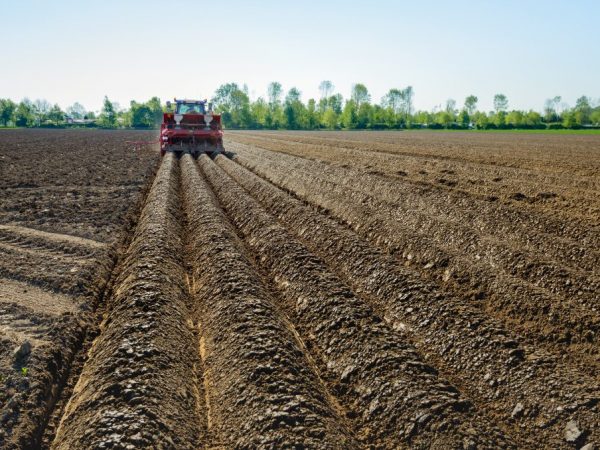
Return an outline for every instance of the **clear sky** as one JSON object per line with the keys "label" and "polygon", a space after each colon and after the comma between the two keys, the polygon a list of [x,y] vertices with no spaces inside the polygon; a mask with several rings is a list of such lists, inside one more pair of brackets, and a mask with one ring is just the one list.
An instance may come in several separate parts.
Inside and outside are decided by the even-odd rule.
{"label": "clear sky", "polygon": [[165,100],[177,97],[209,97],[220,84],[232,81],[248,85],[252,99],[265,94],[269,81],[280,81],[286,90],[296,85],[306,99],[319,96],[318,85],[323,78],[333,81],[337,91],[348,97],[352,83],[365,83],[377,103],[389,88],[413,85],[415,107],[429,110],[453,97],[461,106],[466,95],[478,95],[480,109],[491,110],[494,93],[507,94],[510,108],[542,110],[544,100],[559,94],[571,107],[581,94],[600,99],[600,0],[456,0],[400,1],[302,0],[298,1],[100,0],[94,1],[0,0],[0,41],[2,45],[0,68],[0,98],[44,98],[65,108],[77,100],[90,110],[99,110],[104,95],[126,107],[131,99],[143,101],[155,95]]}

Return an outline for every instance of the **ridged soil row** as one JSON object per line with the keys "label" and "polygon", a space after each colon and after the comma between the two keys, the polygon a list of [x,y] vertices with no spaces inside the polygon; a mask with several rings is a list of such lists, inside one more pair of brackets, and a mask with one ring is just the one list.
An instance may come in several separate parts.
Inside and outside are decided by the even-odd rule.
{"label": "ridged soil row", "polygon": [[0,225],[0,242],[15,245],[26,248],[41,250],[48,250],[66,255],[70,255],[91,258],[96,256],[97,250],[105,248],[106,244],[87,239],[77,238],[65,235],[43,232],[37,230],[21,227],[5,225]]}
{"label": "ridged soil row", "polygon": [[[600,237],[594,228],[590,228],[590,224],[569,215],[567,219],[545,211],[532,209],[523,205],[489,202],[489,196],[447,188],[443,185],[397,176],[398,185],[395,189],[400,189],[406,185],[407,189],[422,188],[428,189],[439,195],[448,196],[453,199],[458,198],[478,209],[488,207],[494,211],[502,211],[501,217],[515,224],[522,224],[522,234],[530,230],[537,234],[542,231],[555,235],[554,239],[559,238],[568,240],[569,242],[581,244],[589,249],[597,249],[600,245]],[[228,142],[228,150],[234,152],[242,154],[259,152],[260,158],[277,158],[282,156],[294,164],[299,160],[314,164],[316,160],[321,164],[328,164],[332,168],[343,164],[345,169],[362,172],[364,177],[372,174],[365,174],[365,165],[369,165],[371,161],[365,161],[363,165],[355,158],[359,154],[361,162],[367,154],[364,150],[354,153],[342,159],[336,149],[315,149],[305,146],[290,146],[283,142],[272,143],[254,139],[246,143],[239,143],[237,133],[234,138],[236,142]],[[488,214],[491,219],[496,214]]]}
{"label": "ridged soil row", "polygon": [[[305,171],[314,172],[314,168],[317,164],[329,178],[335,176],[337,180],[345,186],[354,189],[358,186],[367,185],[371,187],[369,193],[391,205],[398,208],[412,211],[419,209],[426,211],[437,218],[461,224],[469,224],[470,228],[491,237],[504,236],[506,242],[510,241],[522,251],[541,253],[544,258],[560,262],[560,266],[575,270],[581,269],[595,274],[599,274],[600,254],[593,242],[588,242],[579,234],[574,237],[560,236],[559,230],[565,229],[565,223],[552,218],[537,216],[530,211],[504,203],[479,200],[467,195],[436,188],[398,176],[394,178],[366,173],[362,168],[325,164],[302,158],[263,150],[259,157],[265,161],[275,161],[283,156],[294,171]],[[233,149],[239,148],[241,156],[259,151],[237,143],[229,146]]]}
{"label": "ridged soil row", "polygon": [[[496,272],[500,267],[508,275],[536,285],[541,285],[553,294],[575,299],[572,303],[576,303],[585,307],[596,306],[597,294],[600,290],[600,278],[589,271],[571,267],[563,255],[558,259],[553,259],[547,255],[547,250],[554,248],[554,242],[547,242],[540,249],[527,247],[518,244],[520,237],[515,233],[516,240],[512,240],[510,234],[490,232],[474,225],[473,220],[467,221],[462,209],[449,204],[447,197],[442,200],[438,197],[403,189],[402,183],[389,181],[369,174],[332,167],[306,160],[294,159],[302,168],[295,166],[295,176],[300,173],[318,178],[324,185],[333,184],[338,191],[342,189],[355,200],[387,214],[391,220],[401,219],[403,227],[418,230],[418,234],[432,237],[450,252],[467,250],[472,256],[480,255],[482,260]],[[500,223],[502,215],[494,215],[493,220]],[[597,266],[600,260],[596,259],[587,262]],[[363,186],[370,186],[367,192]],[[594,254],[593,249],[588,255]],[[440,204],[435,205],[436,199]]]}
{"label": "ridged soil row", "polygon": [[[525,221],[521,218],[522,211],[515,212],[509,205],[488,201],[478,201],[467,196],[451,195],[446,191],[408,181],[403,177],[393,178],[372,174],[358,168],[340,167],[288,156],[295,172],[302,171],[322,174],[322,179],[329,180],[333,178],[351,191],[365,192],[360,186],[370,185],[369,194],[399,211],[411,211],[410,217],[404,217],[408,224],[426,234],[442,225],[454,246],[465,245],[465,241],[470,240],[481,247],[487,245],[487,252],[498,258],[504,258],[503,263],[514,266],[521,271],[513,273],[535,280],[537,276],[542,276],[550,282],[558,281],[555,291],[561,290],[571,295],[576,294],[576,282],[564,283],[568,277],[581,277],[586,272],[598,272],[600,253],[594,245],[559,237],[541,231],[545,229],[529,215]],[[272,152],[265,152],[261,159],[275,160],[282,155]],[[582,278],[580,284],[588,284]],[[320,172],[315,172],[315,167],[319,168]],[[588,286],[588,292],[594,290]],[[504,237],[500,242],[498,236]]]}
{"label": "ridged soil row", "polygon": [[[54,398],[52,406],[44,417],[44,426],[40,430],[40,439],[32,442],[31,448],[46,450],[51,447],[65,407],[72,395],[73,390],[78,380],[88,356],[88,352],[99,333],[99,328],[106,311],[106,300],[111,298],[118,269],[133,238],[137,223],[160,164],[156,164],[146,173],[146,177],[137,194],[137,198],[129,208],[125,216],[120,230],[114,238],[112,243],[108,244],[88,239],[68,235],[49,233],[36,230],[19,228],[19,233],[23,233],[44,239],[49,245],[60,244],[61,249],[78,248],[85,248],[94,249],[97,266],[93,271],[94,278],[91,284],[87,289],[91,294],[87,303],[91,310],[83,338],[75,348],[75,355],[70,361],[66,375],[57,387],[52,387]],[[103,254],[98,254],[103,248]],[[58,352],[64,352],[62,347]]]}
{"label": "ridged soil row", "polygon": [[182,187],[187,215],[188,252],[192,275],[190,283],[196,306],[195,314],[201,342],[200,348],[204,364],[204,384],[208,410],[208,426],[207,447],[218,446],[225,448],[357,448],[357,444],[332,401],[290,323],[275,306],[274,302],[244,251],[243,246],[190,155],[184,155],[181,161]]}
{"label": "ridged soil row", "polygon": [[6,278],[24,282],[60,293],[74,295],[86,295],[87,280],[92,277],[97,262],[93,258],[66,255],[61,252],[55,252],[48,250],[34,250],[14,244],[0,242],[0,276]]}
{"label": "ridged soil row", "polygon": [[[554,215],[565,221],[572,220],[577,225],[586,224],[583,229],[589,233],[589,224],[597,222],[598,208],[595,192],[580,190],[573,186],[561,189],[556,186],[556,181],[544,175],[531,184],[531,177],[524,183],[512,177],[497,166],[499,173],[492,175],[484,175],[482,171],[466,170],[469,155],[459,155],[465,146],[459,146],[451,159],[444,158],[444,165],[439,164],[437,155],[419,156],[417,163],[410,163],[411,156],[379,151],[367,143],[353,143],[357,148],[348,148],[344,145],[318,145],[280,140],[241,136],[241,142],[249,143],[273,150],[340,164],[345,164],[356,167],[365,167],[370,170],[390,174],[401,172],[406,170],[421,183],[433,187],[444,186],[445,181],[457,181],[457,184],[451,183],[446,190],[482,199],[492,196],[508,198],[517,192],[526,192],[534,202],[527,202],[526,207],[530,212],[544,215],[548,212],[543,202],[535,201],[540,199],[534,197],[551,184],[560,196],[558,202],[561,208],[553,208]],[[489,177],[499,176],[505,182],[469,182],[471,175]],[[565,170],[573,178],[581,167],[580,165]],[[538,166],[534,174],[539,175],[544,169]],[[236,134],[233,139],[239,139]]]}
{"label": "ridged soil row", "polygon": [[[42,434],[52,410],[69,375],[71,366],[86,335],[88,324],[81,320],[77,320],[67,314],[45,328],[45,322],[51,317],[38,313],[33,316],[29,313],[21,315],[24,311],[14,306],[15,313],[10,319],[13,324],[26,329],[29,324],[35,323],[36,332],[52,334],[52,345],[46,344],[34,349],[27,362],[29,376],[21,385],[22,393],[15,394],[0,411],[0,429],[9,435],[0,436],[0,448],[7,450],[39,449]],[[4,321],[12,308],[2,305]],[[20,413],[16,419],[11,415],[11,411]],[[4,395],[4,389],[0,392]]]}
{"label": "ridged soil row", "polygon": [[400,443],[416,448],[471,448],[475,446],[494,448],[510,446],[510,441],[498,430],[476,416],[471,404],[462,397],[455,388],[438,376],[433,368],[422,361],[412,345],[406,342],[376,315],[373,310],[328,269],[322,260],[311,253],[209,158],[202,158],[200,165],[224,208],[277,286],[289,315],[320,365],[323,377],[347,411],[347,416],[352,420],[362,444],[380,448],[397,448]]}
{"label": "ridged soil row", "polygon": [[187,302],[185,272],[182,261],[183,248],[179,196],[179,174],[177,162],[170,153],[163,159],[144,207],[133,238],[116,280],[113,297],[109,300],[107,316],[101,326],[101,333],[92,346],[89,356],[62,417],[52,448],[60,449],[83,448],[139,448],[143,447],[188,449],[197,448],[203,437],[203,403],[196,385],[199,364],[197,339],[188,325],[189,314]]}
{"label": "ridged soil row", "polygon": [[[355,189],[357,184],[352,184],[352,180],[372,186],[370,193],[389,204],[407,210],[421,209],[428,212],[430,216],[442,219],[446,222],[464,225],[462,229],[475,230],[481,235],[493,238],[504,237],[504,242],[512,242],[522,251],[536,255],[536,259],[545,259],[555,262],[571,271],[582,270],[592,272],[598,272],[600,253],[593,242],[588,242],[579,235],[573,237],[561,236],[559,230],[565,229],[565,223],[555,219],[534,214],[525,208],[495,201],[481,200],[459,193],[451,193],[444,189],[407,181],[402,177],[392,178],[367,173],[359,168],[344,168],[333,166],[323,166],[328,174],[337,174],[340,182]],[[306,170],[311,171],[314,162],[298,158],[296,162]],[[576,229],[579,233],[586,230]],[[575,224],[569,226],[576,228]]]}
{"label": "ridged soil row", "polygon": [[497,321],[484,315],[458,298],[438,291],[433,284],[423,282],[414,271],[398,265],[393,258],[368,244],[349,229],[330,219],[239,165],[225,158],[218,158],[217,163],[240,185],[309,246],[312,251],[322,256],[331,267],[335,267],[357,292],[366,294],[387,322],[402,335],[414,342],[427,359],[434,362],[491,417],[504,423],[503,427],[511,432],[522,446],[534,446],[540,444],[550,447],[560,446],[563,442],[563,429],[571,419],[591,433],[590,440],[599,439],[596,425],[600,415],[593,402],[599,392],[595,380],[573,370],[555,357],[523,343],[515,333],[504,329]]}
{"label": "ridged soil row", "polygon": [[594,360],[587,352],[597,353],[595,343],[600,325],[596,314],[572,298],[561,297],[504,273],[490,270],[486,262],[472,258],[466,258],[460,253],[444,249],[435,239],[430,236],[420,235],[402,223],[402,218],[392,218],[393,210],[380,203],[372,202],[366,194],[360,195],[354,192],[349,195],[347,188],[332,181],[324,182],[316,175],[307,173],[295,173],[291,177],[284,156],[279,163],[266,164],[256,158],[252,159],[238,154],[236,160],[277,185],[296,193],[300,197],[331,212],[371,242],[418,264],[424,274],[451,287],[461,294],[468,290],[477,300],[483,292],[486,302],[475,301],[473,305],[482,305],[486,312],[506,322],[508,326],[518,326],[520,331],[541,343],[545,341],[568,346],[572,343],[571,352],[580,352],[592,365]]}
{"label": "ridged soil row", "polygon": [[[547,140],[543,143],[529,143],[514,141],[492,141],[486,137],[487,142],[481,142],[465,141],[464,136],[451,143],[447,134],[434,143],[430,136],[420,139],[399,137],[396,133],[379,133],[376,139],[368,133],[354,135],[349,139],[340,135],[323,136],[320,132],[311,136],[277,131],[272,133],[258,132],[235,132],[234,139],[240,136],[263,139],[288,144],[303,144],[312,148],[325,151],[342,147],[351,150],[374,152],[398,156],[409,167],[421,167],[425,161],[437,168],[462,168],[461,172],[474,172],[485,179],[504,174],[511,181],[532,183],[546,182],[568,188],[577,188],[587,191],[598,190],[599,184],[589,163],[590,145],[598,145],[592,142],[579,143],[578,149],[573,148],[573,138],[569,136],[570,152],[563,152],[566,142],[554,142]],[[526,151],[514,152],[507,147],[516,142],[519,146],[526,144]]]}

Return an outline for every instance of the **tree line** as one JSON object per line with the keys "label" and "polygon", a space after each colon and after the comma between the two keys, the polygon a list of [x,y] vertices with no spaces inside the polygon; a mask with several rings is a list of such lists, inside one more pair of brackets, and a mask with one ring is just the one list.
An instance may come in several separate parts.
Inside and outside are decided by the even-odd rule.
{"label": "tree line", "polygon": [[[439,106],[429,111],[415,110],[413,106],[414,91],[412,87],[390,89],[377,103],[373,101],[368,89],[363,83],[357,83],[352,86],[349,98],[345,98],[339,93],[335,93],[335,86],[331,81],[325,80],[319,84],[320,99],[311,98],[306,103],[301,100],[301,92],[294,86],[285,93],[280,83],[272,82],[268,85],[267,96],[251,100],[246,85],[240,86],[235,83],[222,84],[216,91],[212,99],[216,112],[221,113],[224,127],[236,129],[281,129],[304,130],[329,129],[394,129],[417,128],[442,129],[561,129],[600,128],[600,102],[594,102],[587,95],[578,98],[574,107],[568,107],[559,95],[547,100],[542,111],[509,109],[509,99],[503,94],[494,95],[492,111],[482,111],[477,108],[479,98],[474,95],[467,96],[461,106],[453,99],[448,99],[443,107]],[[88,111],[78,102],[63,111],[57,104],[52,105],[45,100],[32,101],[26,98],[17,104],[9,99],[0,99],[0,126],[37,127],[85,126],[111,128],[154,128],[159,124],[166,107],[157,96],[145,102],[131,101],[129,107],[124,109],[105,96],[101,112]]]}
{"label": "tree line", "polygon": [[144,103],[139,103],[131,100],[129,109],[121,109],[118,104],[105,97],[102,108],[100,112],[88,111],[84,106],[77,102],[63,111],[58,104],[52,105],[44,99],[32,101],[26,98],[17,104],[9,99],[0,99],[0,125],[5,127],[9,126],[18,127],[51,127],[80,126],[110,128],[155,128],[162,119],[164,107],[157,96]]}

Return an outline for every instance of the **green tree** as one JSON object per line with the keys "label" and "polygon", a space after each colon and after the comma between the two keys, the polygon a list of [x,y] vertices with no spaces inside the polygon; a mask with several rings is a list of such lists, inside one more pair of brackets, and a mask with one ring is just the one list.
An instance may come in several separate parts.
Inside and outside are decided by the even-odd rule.
{"label": "green tree", "polygon": [[370,117],[369,127],[375,129],[395,128],[399,126],[396,116],[390,107],[384,108],[379,105],[373,105]]}
{"label": "green tree", "polygon": [[576,104],[574,110],[576,123],[581,126],[590,124],[591,120],[592,108],[590,104],[590,99],[586,96],[582,96],[576,100]]}
{"label": "green tree", "polygon": [[64,113],[61,109],[58,104],[55,104],[50,110],[47,115],[47,119],[51,122],[56,125],[64,121]]}
{"label": "green tree", "polygon": [[464,110],[469,114],[467,115],[471,116],[475,113],[477,106],[478,101],[478,97],[474,95],[470,95],[465,98],[464,106]]}
{"label": "green tree", "polygon": [[12,100],[8,99],[0,99],[0,122],[6,127],[9,123],[14,122],[14,114],[16,110],[17,106]]}
{"label": "green tree", "polygon": [[505,112],[508,108],[508,101],[507,97],[503,94],[496,94],[494,97],[494,109],[497,113],[501,112]]}
{"label": "green tree", "polygon": [[34,113],[36,120],[36,124],[39,126],[49,118],[47,116],[53,106],[45,99],[36,99],[33,104],[34,108]]}
{"label": "green tree", "polygon": [[99,125],[104,128],[115,128],[117,124],[117,113],[114,104],[109,100],[107,96],[104,97],[103,107],[100,114],[99,119]]}
{"label": "green tree", "polygon": [[34,125],[35,121],[35,108],[30,100],[25,97],[17,106],[14,114],[15,122],[16,126],[23,127],[30,127]]}
{"label": "green tree", "polygon": [[283,92],[282,87],[282,85],[278,82],[271,82],[268,86],[268,96],[269,104],[272,105],[280,104],[281,102],[281,97]]}
{"label": "green tree", "polygon": [[561,96],[555,96],[554,98],[546,100],[544,110],[544,116],[545,120],[549,123],[558,121],[560,119],[557,108],[561,101]]}
{"label": "green tree", "polygon": [[600,126],[600,108],[597,108],[592,112],[591,116],[591,120],[592,124],[596,126]]}
{"label": "green tree", "polygon": [[343,127],[348,129],[352,129],[356,128],[358,120],[357,119],[357,106],[355,101],[351,99],[352,100],[348,100],[344,106],[341,116],[341,122]]}
{"label": "green tree", "polygon": [[249,126],[251,122],[250,111],[250,104],[248,95],[235,83],[227,83],[219,87],[215,93],[213,101],[216,106],[216,110],[222,114],[222,119],[225,126],[233,128],[244,128]]}
{"label": "green tree", "polygon": [[517,110],[513,110],[506,115],[505,122],[508,125],[514,128],[522,128],[525,123],[525,116],[522,112]]}
{"label": "green tree", "polygon": [[578,128],[581,126],[577,122],[576,116],[574,112],[572,111],[565,111],[563,114],[563,121],[562,123],[563,127],[568,128]]}
{"label": "green tree", "polygon": [[435,120],[434,115],[427,111],[419,111],[414,115],[414,119],[418,125],[426,126],[434,122],[435,122]]}
{"label": "green tree", "polygon": [[344,100],[341,94],[338,93],[331,96],[328,100],[328,106],[333,109],[334,112],[339,115],[342,113],[343,104]]}
{"label": "green tree", "polygon": [[151,127],[158,127],[162,121],[163,117],[164,110],[160,98],[155,96],[150,99],[146,104],[150,110],[152,121]]}
{"label": "green tree", "polygon": [[403,97],[403,93],[400,89],[392,88],[388,92],[381,100],[381,106],[385,108],[391,108],[394,114],[399,114],[403,105],[404,98]]}
{"label": "green tree", "polygon": [[339,121],[338,116],[338,115],[334,110],[334,109],[330,107],[331,108],[327,108],[323,115],[322,120],[322,122],[323,126],[329,129],[334,129],[338,128]]}
{"label": "green tree", "polygon": [[328,108],[328,99],[326,98],[320,98],[319,103],[318,101],[317,109],[320,113],[324,113]]}
{"label": "green tree", "polygon": [[489,126],[489,119],[486,113],[484,112],[476,111],[471,118],[477,129],[487,129]]}
{"label": "green tree", "polygon": [[267,123],[267,119],[269,115],[269,106],[265,100],[260,96],[256,101],[251,103],[250,108],[250,112],[252,119],[254,127],[259,128],[264,128],[268,127]]}
{"label": "green tree", "polygon": [[316,102],[315,99],[309,99],[307,106],[307,128],[312,130],[318,128],[320,122],[319,117],[316,106]]}
{"label": "green tree", "polygon": [[150,128],[154,126],[154,121],[152,111],[148,105],[144,103],[139,103],[132,100],[130,103],[130,109],[127,118],[128,125],[135,128]]}
{"label": "green tree", "polygon": [[366,102],[363,102],[358,108],[356,123],[356,128],[361,129],[365,129],[369,127],[373,122],[372,118],[373,112],[373,106]]}
{"label": "green tree", "polygon": [[470,116],[467,110],[463,108],[459,113],[457,120],[461,127],[465,129],[469,127],[470,121]]}
{"label": "green tree", "polygon": [[493,124],[498,128],[505,128],[506,124],[506,112],[502,110],[500,110],[494,115],[493,120]]}
{"label": "green tree", "polygon": [[360,107],[361,104],[370,102],[370,95],[365,85],[360,83],[357,83],[352,86],[351,98],[357,106],[355,107]]}
{"label": "green tree", "polygon": [[451,124],[453,127],[457,120],[456,100],[452,99],[448,99],[446,102],[445,111],[440,117],[442,121],[441,124],[446,128],[450,128]]}
{"label": "green tree", "polygon": [[531,128],[541,128],[543,127],[542,123],[542,119],[541,115],[537,112],[530,110],[526,115],[524,121],[525,119],[525,125]]}
{"label": "green tree", "polygon": [[408,124],[410,121],[410,116],[412,115],[414,91],[411,85],[401,91],[402,104],[401,106],[405,121]]}
{"label": "green tree", "polygon": [[302,129],[307,127],[307,113],[305,105],[300,101],[301,93],[297,88],[293,87],[288,92],[285,100],[284,111],[286,123],[288,129]]}
{"label": "green tree", "polygon": [[284,120],[283,109],[281,103],[281,97],[283,92],[281,83],[276,82],[271,82],[268,86],[268,101],[269,111],[266,120],[266,127],[268,128],[275,129],[284,126],[285,118]]}
{"label": "green tree", "polygon": [[446,110],[440,111],[436,114],[435,118],[435,122],[444,127],[445,128],[450,128],[451,124],[455,121],[453,115],[449,111],[447,107]]}

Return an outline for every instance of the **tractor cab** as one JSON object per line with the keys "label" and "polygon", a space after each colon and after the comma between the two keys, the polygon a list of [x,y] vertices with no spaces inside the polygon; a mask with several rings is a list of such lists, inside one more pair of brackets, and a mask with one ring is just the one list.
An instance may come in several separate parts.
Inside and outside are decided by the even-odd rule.
{"label": "tractor cab", "polygon": [[176,100],[176,104],[175,113],[178,114],[206,114],[206,101],[181,100]]}

